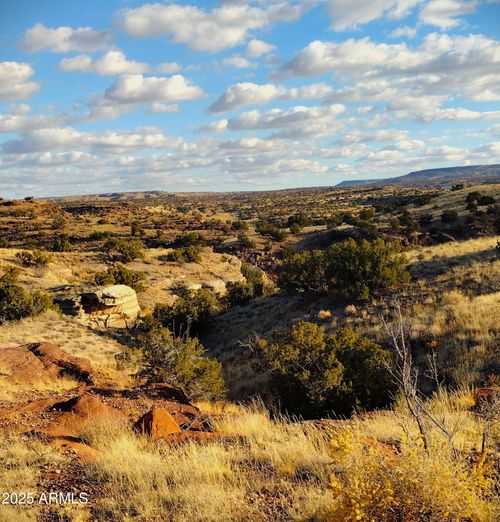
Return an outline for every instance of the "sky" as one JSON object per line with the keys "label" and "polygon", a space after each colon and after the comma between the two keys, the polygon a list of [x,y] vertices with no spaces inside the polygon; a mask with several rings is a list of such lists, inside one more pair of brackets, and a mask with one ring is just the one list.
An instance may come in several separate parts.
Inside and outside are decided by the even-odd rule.
{"label": "sky", "polygon": [[500,0],[231,0],[146,3],[132,0],[0,0],[0,197],[50,196],[130,191],[234,191],[334,185],[342,180],[393,177],[419,169],[500,162]]}

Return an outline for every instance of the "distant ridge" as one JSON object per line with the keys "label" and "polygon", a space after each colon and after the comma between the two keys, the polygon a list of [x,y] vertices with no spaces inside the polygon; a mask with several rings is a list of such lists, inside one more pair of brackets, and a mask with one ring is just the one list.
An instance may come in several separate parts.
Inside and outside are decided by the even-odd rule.
{"label": "distant ridge", "polygon": [[500,164],[493,164],[489,165],[483,165],[452,167],[429,169],[411,172],[405,175],[393,178],[362,180],[346,180],[335,186],[344,188],[349,187],[368,185],[375,185],[382,186],[389,185],[412,186],[444,186],[449,184],[462,182],[467,183],[496,183],[500,182]]}

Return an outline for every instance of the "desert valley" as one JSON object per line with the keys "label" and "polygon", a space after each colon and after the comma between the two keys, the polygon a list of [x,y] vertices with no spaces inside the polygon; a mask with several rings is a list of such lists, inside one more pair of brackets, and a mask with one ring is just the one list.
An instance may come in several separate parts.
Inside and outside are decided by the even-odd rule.
{"label": "desert valley", "polygon": [[[491,179],[474,186],[472,172],[443,187],[436,179],[422,183],[304,189],[271,192],[175,194],[157,192],[0,201],[0,270],[1,483],[6,491],[17,492],[0,506],[1,520],[494,520],[497,516],[499,382],[500,233],[498,167],[491,166]],[[44,491],[65,492],[62,500],[52,503],[39,494]]]}

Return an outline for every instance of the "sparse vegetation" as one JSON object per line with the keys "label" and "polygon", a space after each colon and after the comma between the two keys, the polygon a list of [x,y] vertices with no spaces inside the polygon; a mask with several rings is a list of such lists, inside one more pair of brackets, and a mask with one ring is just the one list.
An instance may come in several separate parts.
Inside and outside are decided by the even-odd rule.
{"label": "sparse vegetation", "polygon": [[155,326],[140,334],[138,338],[141,355],[140,364],[141,368],[137,376],[152,382],[166,382],[183,388],[194,398],[216,399],[222,397],[224,390],[224,381],[222,375],[222,365],[215,359],[204,356],[204,349],[197,338],[192,338],[186,335],[180,336],[174,336],[169,329]]}
{"label": "sparse vegetation", "polygon": [[401,254],[401,249],[396,243],[387,243],[380,239],[370,242],[365,240],[358,243],[351,239],[344,242],[332,245],[325,253],[318,251],[310,251],[302,254],[292,253],[285,257],[283,269],[280,280],[281,286],[301,292],[310,292],[323,293],[330,290],[335,292],[340,298],[368,299],[371,295],[383,289],[396,286],[409,280],[409,276],[405,270],[405,258]]}
{"label": "sparse vegetation", "polygon": [[315,416],[328,413],[348,414],[355,409],[371,409],[387,405],[392,391],[390,377],[386,369],[389,359],[389,354],[367,338],[358,337],[351,329],[343,329],[327,334],[322,327],[310,322],[301,322],[294,325],[286,332],[275,332],[270,341],[258,340],[259,350],[265,365],[275,377],[284,407],[290,412],[308,416]]}
{"label": "sparse vegetation", "polygon": [[52,303],[50,297],[46,294],[38,291],[32,292],[27,291],[17,282],[18,272],[15,268],[5,270],[3,275],[0,278],[0,324],[9,321],[18,320],[26,317],[39,315],[50,307]]}
{"label": "sparse vegetation", "polygon": [[[111,520],[259,520],[367,520],[488,521],[498,519],[496,448],[499,407],[499,316],[498,184],[443,189],[411,187],[316,188],[268,193],[103,195],[62,200],[0,201],[0,343],[6,356],[0,358],[0,480],[17,490],[89,490],[88,505],[25,509],[0,506],[1,520],[52,518]],[[96,287],[123,284],[138,290],[140,313],[106,329],[94,317],[102,303],[92,301]],[[166,408],[171,430],[157,438],[136,426],[139,417]],[[84,397],[94,408],[84,431],[64,431],[75,413],[67,403]],[[68,355],[67,363],[37,359],[38,342],[57,343]],[[397,316],[396,298],[403,316],[405,348],[398,352],[387,329]],[[87,359],[92,367],[91,378],[67,371],[82,360]],[[51,309],[50,294],[59,303],[74,303],[75,315]],[[52,426],[58,429],[48,437],[37,435]],[[59,348],[48,345],[44,348],[52,358]],[[82,312],[82,300],[89,299],[90,312]],[[28,365],[12,359],[19,351]],[[121,304],[110,299],[107,312]],[[100,411],[114,411],[101,422]],[[19,371],[35,372],[20,379]]]}
{"label": "sparse vegetation", "polygon": [[99,286],[119,284],[129,286],[138,292],[144,290],[144,286],[143,282],[147,275],[143,272],[131,270],[120,264],[117,265],[110,267],[105,271],[101,272],[97,272],[94,276],[94,283]]}

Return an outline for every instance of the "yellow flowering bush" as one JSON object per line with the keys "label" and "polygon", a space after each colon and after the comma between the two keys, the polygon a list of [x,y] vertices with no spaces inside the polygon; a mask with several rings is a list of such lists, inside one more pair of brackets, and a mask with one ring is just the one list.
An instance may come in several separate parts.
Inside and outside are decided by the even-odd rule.
{"label": "yellow flowering bush", "polygon": [[435,447],[427,453],[420,439],[410,440],[403,438],[397,453],[381,444],[370,444],[368,439],[362,437],[356,429],[345,429],[335,434],[331,443],[333,457],[337,467],[329,482],[336,495],[337,501],[333,507],[332,520],[377,522],[386,521],[464,521],[485,522],[496,519],[499,514],[494,499],[495,473],[492,465],[484,453],[475,465],[465,458],[453,458],[447,446]]}

